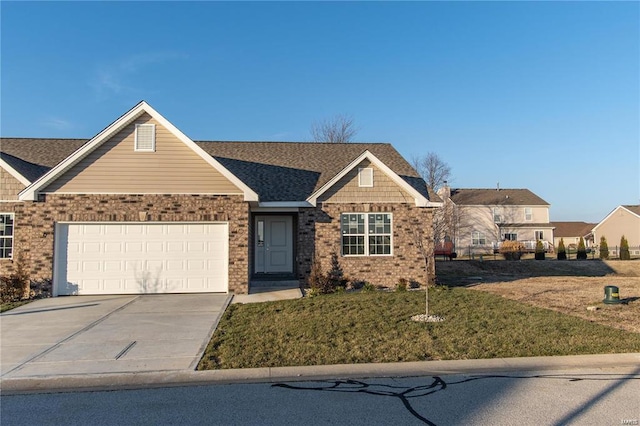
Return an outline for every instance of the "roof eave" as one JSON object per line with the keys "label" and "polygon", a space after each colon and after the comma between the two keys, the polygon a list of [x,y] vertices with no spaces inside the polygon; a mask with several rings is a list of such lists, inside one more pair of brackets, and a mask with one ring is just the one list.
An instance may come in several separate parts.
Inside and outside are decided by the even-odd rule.
{"label": "roof eave", "polygon": [[0,166],[21,183],[27,187],[32,184],[31,183],[25,176],[20,173],[14,168],[4,160],[0,157]]}

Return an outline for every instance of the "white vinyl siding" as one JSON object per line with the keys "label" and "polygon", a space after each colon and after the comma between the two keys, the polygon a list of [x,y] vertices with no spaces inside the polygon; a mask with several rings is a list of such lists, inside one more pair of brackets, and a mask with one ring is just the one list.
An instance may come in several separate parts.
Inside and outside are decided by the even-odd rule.
{"label": "white vinyl siding", "polygon": [[150,152],[155,152],[155,124],[136,124],[135,129],[135,151]]}

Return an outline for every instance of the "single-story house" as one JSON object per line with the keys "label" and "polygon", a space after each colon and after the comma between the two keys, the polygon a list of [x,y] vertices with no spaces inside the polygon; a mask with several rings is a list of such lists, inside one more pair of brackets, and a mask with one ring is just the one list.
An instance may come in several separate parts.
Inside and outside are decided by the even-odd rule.
{"label": "single-story house", "polygon": [[594,245],[592,229],[597,224],[578,221],[555,221],[551,223],[555,227],[554,232],[554,244],[557,248],[561,239],[562,239],[566,248],[571,246],[577,249],[581,237],[582,237],[586,248],[590,248]]}
{"label": "single-story house", "polygon": [[434,209],[440,206],[418,174],[389,143],[194,142],[144,101],[139,103],[89,140],[0,138],[0,275],[11,274],[20,266],[34,279],[52,279],[54,295],[95,294],[213,292],[248,293],[259,280],[288,280],[304,285],[316,258],[327,272],[332,252],[337,252],[346,277],[393,287],[401,277],[424,285],[434,280],[432,221]]}
{"label": "single-story house", "polygon": [[595,244],[599,245],[601,237],[605,237],[612,256],[618,256],[621,237],[624,235],[628,242],[630,248],[630,252],[634,255],[640,255],[640,205],[619,205],[592,229]]}

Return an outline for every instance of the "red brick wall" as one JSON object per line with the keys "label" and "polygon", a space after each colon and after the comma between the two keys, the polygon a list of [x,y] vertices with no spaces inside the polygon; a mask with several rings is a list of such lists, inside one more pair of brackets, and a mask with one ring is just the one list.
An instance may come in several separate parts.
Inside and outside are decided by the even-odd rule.
{"label": "red brick wall", "polygon": [[[340,263],[346,276],[351,279],[365,280],[375,285],[394,287],[400,278],[417,282],[422,285],[435,283],[435,265],[433,255],[434,246],[432,228],[433,208],[420,208],[405,204],[375,204],[371,205],[353,204],[323,204],[314,209],[302,209],[298,217],[298,276],[304,283],[308,278],[314,256],[320,260],[325,271],[329,271],[331,254],[334,251],[341,255],[340,214],[352,212],[365,213],[378,211],[392,213],[393,217],[393,256],[385,256],[339,257]],[[419,241],[423,244],[428,264],[425,271],[425,259],[419,246]]]}
{"label": "red brick wall", "polygon": [[175,195],[46,195],[43,202],[3,203],[1,211],[15,211],[14,246],[14,260],[0,260],[0,273],[8,274],[15,270],[16,262],[20,259],[32,279],[52,279],[55,222],[89,221],[94,222],[108,221],[115,222],[140,222],[140,212],[146,213],[147,222],[202,221],[224,221],[229,223],[229,289],[231,293],[242,294],[248,292],[249,272],[248,244],[249,240],[249,206],[241,196]]}

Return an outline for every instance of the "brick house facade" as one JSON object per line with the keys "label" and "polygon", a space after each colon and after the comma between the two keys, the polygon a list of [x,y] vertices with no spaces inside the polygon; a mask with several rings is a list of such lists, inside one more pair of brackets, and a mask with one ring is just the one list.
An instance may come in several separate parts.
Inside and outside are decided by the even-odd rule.
{"label": "brick house facade", "polygon": [[[432,220],[434,208],[440,205],[430,200],[429,190],[411,166],[388,144],[248,143],[191,141],[143,101],[91,140],[3,139],[0,154],[0,168],[6,181],[11,175],[22,184],[2,196],[0,215],[14,224],[0,229],[1,243],[9,247],[0,258],[0,274],[14,273],[19,263],[32,279],[54,279],[54,294],[68,294],[61,290],[67,282],[75,282],[76,294],[105,294],[141,292],[140,288],[128,287],[124,279],[117,285],[105,278],[113,265],[121,265],[123,277],[130,262],[144,269],[155,265],[159,292],[224,291],[239,294],[250,292],[254,279],[289,278],[305,286],[314,258],[328,271],[332,251],[340,254],[340,262],[347,277],[393,287],[401,277],[424,285],[434,281]],[[170,236],[154,245],[128,236],[109,237],[110,231],[140,229],[149,232],[175,233],[183,225],[219,224],[224,241],[213,242],[194,234]],[[138,149],[139,128],[153,128],[152,149]],[[203,266],[189,266],[197,253],[190,250],[205,247]],[[225,268],[209,265],[209,255],[225,259]],[[181,268],[172,279],[162,275],[177,264]],[[171,255],[167,247],[172,244],[185,249]],[[127,251],[129,246],[144,247],[140,253]],[[84,226],[86,234],[71,235]],[[219,275],[209,288],[206,280]]]}

